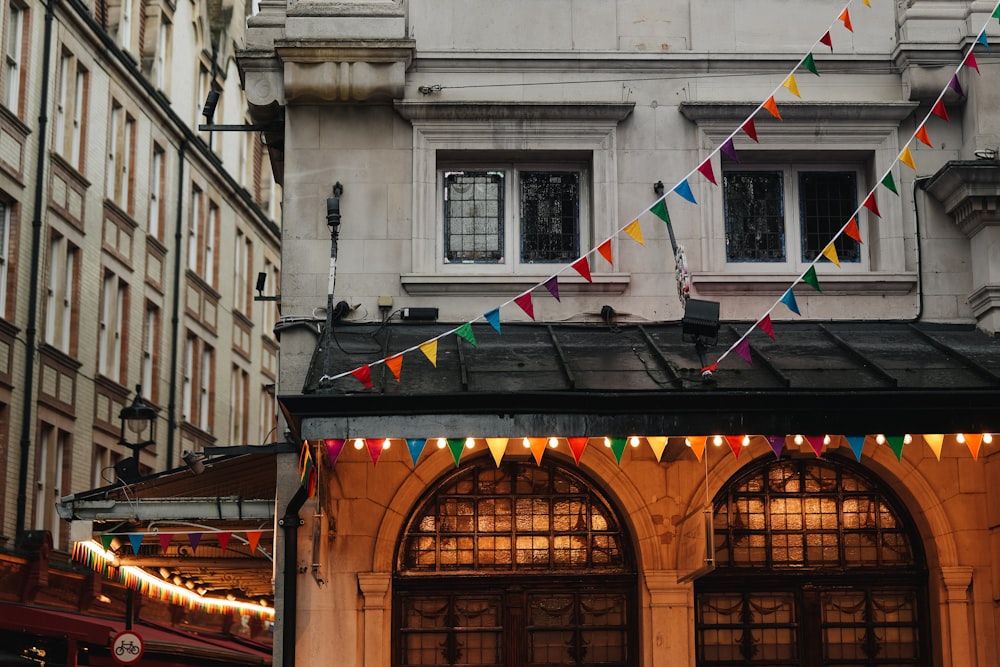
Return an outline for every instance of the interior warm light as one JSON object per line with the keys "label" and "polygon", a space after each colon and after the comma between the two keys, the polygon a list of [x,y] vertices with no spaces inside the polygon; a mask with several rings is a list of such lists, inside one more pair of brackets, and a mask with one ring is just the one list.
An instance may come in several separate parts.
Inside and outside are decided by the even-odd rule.
{"label": "interior warm light", "polygon": [[558,444],[558,438],[554,437],[550,437],[548,442],[548,446],[551,448],[557,448]]}
{"label": "interior warm light", "polygon": [[365,445],[364,440],[360,438],[356,438],[354,441],[353,445],[356,450],[361,450],[363,449]]}
{"label": "interior warm light", "polygon": [[993,437],[991,433],[985,433],[983,434],[983,438],[982,440],[983,444],[991,444],[993,440]]}
{"label": "interior warm light", "polygon": [[605,437],[603,443],[604,441],[604,446],[607,448],[611,448],[612,446],[611,440],[607,437]]}
{"label": "interior warm light", "polygon": [[802,435],[798,434],[794,436],[794,441],[795,445],[802,445],[803,443],[803,439]]}
{"label": "interior warm light", "polygon": [[877,444],[881,445],[885,443],[885,438],[883,434],[877,434],[875,438]]}
{"label": "interior warm light", "polygon": [[686,446],[690,448],[692,445],[689,438],[687,437],[685,437],[684,442]]}
{"label": "interior warm light", "polygon": [[471,437],[468,437],[465,442],[465,447],[468,449],[473,449],[475,446],[475,439]]}
{"label": "interior warm light", "polygon": [[717,447],[721,446],[723,444],[723,440],[722,436],[718,435],[716,435],[713,439],[713,445]]}
{"label": "interior warm light", "polygon": [[531,445],[529,439],[525,436],[522,440],[523,447],[526,449],[530,449]]}
{"label": "interior warm light", "polygon": [[382,446],[383,450],[387,450],[390,449],[391,445],[390,439],[386,438],[384,441]]}
{"label": "interior warm light", "polygon": [[438,438],[437,441],[437,448],[440,449],[444,449],[447,445],[447,440],[444,438]]}
{"label": "interior warm light", "polygon": [[634,447],[638,447],[640,445],[640,441],[639,437],[635,436],[631,436],[633,437],[630,437],[629,442],[630,446]]}
{"label": "interior warm light", "polygon": [[741,442],[741,446],[746,447],[750,445],[750,436],[745,434]]}
{"label": "interior warm light", "polygon": [[824,445],[830,445],[831,441],[831,439],[829,435],[828,434],[824,436],[824,440],[823,441]]}
{"label": "interior warm light", "polygon": [[908,445],[912,443],[912,438],[910,434],[905,434],[904,437],[904,441],[903,439],[904,444]]}
{"label": "interior warm light", "polygon": [[957,434],[956,435],[956,439],[957,443],[961,444],[965,444],[966,443],[966,439],[963,433],[959,433]]}

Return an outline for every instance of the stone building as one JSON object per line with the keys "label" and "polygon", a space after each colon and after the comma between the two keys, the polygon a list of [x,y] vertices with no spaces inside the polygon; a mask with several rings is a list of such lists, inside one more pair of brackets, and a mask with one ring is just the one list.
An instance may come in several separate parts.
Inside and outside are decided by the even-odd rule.
{"label": "stone building", "polygon": [[987,666],[1000,660],[996,448],[991,435],[1000,427],[1000,310],[997,266],[1000,126],[996,117],[998,64],[988,45],[1000,32],[995,4],[972,2],[871,3],[506,1],[453,3],[442,0],[261,3],[238,58],[253,119],[284,126],[269,138],[274,172],[284,191],[281,403],[290,439],[303,444],[300,458],[279,463],[275,659],[279,664],[410,665],[880,665]]}

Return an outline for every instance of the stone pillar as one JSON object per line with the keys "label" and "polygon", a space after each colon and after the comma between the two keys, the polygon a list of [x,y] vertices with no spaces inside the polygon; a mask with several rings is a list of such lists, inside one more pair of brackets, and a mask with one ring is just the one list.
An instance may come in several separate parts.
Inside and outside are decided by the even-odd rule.
{"label": "stone pillar", "polygon": [[386,595],[388,591],[391,577],[388,573],[358,573],[358,582],[363,598],[363,654],[362,663],[363,667],[384,667],[390,664],[390,654],[386,649],[388,633],[385,626],[386,616]]}
{"label": "stone pillar", "polygon": [[649,612],[648,623],[643,624],[649,631],[649,655],[651,667],[675,667],[695,664],[694,633],[693,585],[689,583],[678,583],[677,571],[654,571],[645,573],[645,584],[649,594]]}
{"label": "stone pillar", "polygon": [[944,612],[941,620],[942,630],[947,627],[946,633],[950,640],[950,645],[946,650],[944,657],[946,667],[977,667],[977,654],[974,647],[975,632],[970,626],[970,599],[969,595],[973,574],[973,568],[969,566],[949,566],[941,568],[941,578],[944,588]]}

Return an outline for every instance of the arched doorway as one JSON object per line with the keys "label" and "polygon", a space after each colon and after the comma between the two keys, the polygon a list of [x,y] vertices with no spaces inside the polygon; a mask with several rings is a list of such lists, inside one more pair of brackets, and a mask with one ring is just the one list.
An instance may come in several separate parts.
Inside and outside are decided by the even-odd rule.
{"label": "arched doorway", "polygon": [[609,667],[634,667],[638,665],[637,636],[637,581],[631,542],[613,505],[577,470],[551,459],[539,466],[532,461],[505,461],[498,469],[488,457],[466,464],[432,488],[406,523],[395,560],[393,607],[393,665],[524,667],[598,664]]}
{"label": "arched doorway", "polygon": [[760,461],[734,478],[716,497],[714,525],[716,570],[696,582],[696,638],[699,667],[793,666],[798,667],[899,667],[931,664],[927,628],[927,574],[922,543],[907,512],[886,486],[863,468],[847,460],[801,458]]}

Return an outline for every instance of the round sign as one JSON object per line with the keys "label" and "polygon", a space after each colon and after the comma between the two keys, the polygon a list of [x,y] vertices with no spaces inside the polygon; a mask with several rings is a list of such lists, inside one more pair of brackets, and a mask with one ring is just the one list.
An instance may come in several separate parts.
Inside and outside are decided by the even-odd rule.
{"label": "round sign", "polygon": [[137,663],[141,657],[143,652],[143,643],[141,637],[133,631],[126,630],[116,634],[112,641],[111,650],[113,658],[120,664],[128,665]]}

